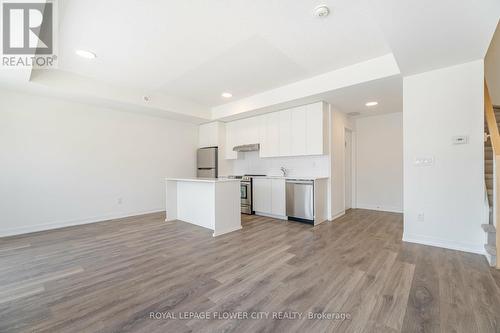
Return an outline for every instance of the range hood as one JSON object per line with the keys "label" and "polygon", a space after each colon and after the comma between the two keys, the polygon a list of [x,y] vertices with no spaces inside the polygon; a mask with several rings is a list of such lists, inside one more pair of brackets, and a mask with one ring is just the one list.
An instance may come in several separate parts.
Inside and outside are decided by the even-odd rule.
{"label": "range hood", "polygon": [[260,148],[260,144],[256,143],[258,144],[251,144],[241,145],[233,147],[233,151],[240,152],[247,152],[258,151]]}

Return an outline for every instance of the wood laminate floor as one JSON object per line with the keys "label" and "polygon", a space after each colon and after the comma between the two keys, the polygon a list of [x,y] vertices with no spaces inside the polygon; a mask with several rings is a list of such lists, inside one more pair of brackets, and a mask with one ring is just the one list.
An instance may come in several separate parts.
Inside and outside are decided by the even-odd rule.
{"label": "wood laminate floor", "polygon": [[[316,227],[255,216],[243,216],[243,229],[214,239],[208,230],[181,222],[164,222],[164,214],[154,214],[44,232],[23,236],[0,239],[0,332],[355,332],[500,332],[500,273],[489,268],[483,256],[402,242],[402,214],[352,209],[347,215],[333,222],[326,222]],[[309,314],[322,315],[322,318],[309,319]],[[222,319],[226,316],[240,316],[240,319]],[[151,318],[152,314],[163,319]]]}

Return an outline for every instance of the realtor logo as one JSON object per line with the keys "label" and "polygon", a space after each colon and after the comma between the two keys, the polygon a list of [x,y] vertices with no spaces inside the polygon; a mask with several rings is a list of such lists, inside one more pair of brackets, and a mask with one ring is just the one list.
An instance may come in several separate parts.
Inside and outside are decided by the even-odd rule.
{"label": "realtor logo", "polygon": [[13,67],[32,66],[40,68],[54,67],[54,63],[57,58],[55,55],[55,4],[53,1],[33,2],[22,2],[3,0],[2,5],[2,48],[3,53],[2,64],[3,67]]}

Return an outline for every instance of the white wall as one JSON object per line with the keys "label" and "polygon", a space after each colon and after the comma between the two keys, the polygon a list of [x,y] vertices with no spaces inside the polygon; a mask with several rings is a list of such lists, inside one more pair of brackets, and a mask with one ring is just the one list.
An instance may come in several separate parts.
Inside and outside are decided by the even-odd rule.
{"label": "white wall", "polygon": [[[484,179],[483,126],[484,118],[483,83],[484,77],[483,60],[473,62],[411,76],[404,78],[404,104],[403,119],[404,141],[404,240],[473,252],[483,253],[483,234],[480,226],[484,219]],[[434,166],[418,167],[414,165],[415,157],[434,157]],[[452,137],[457,135],[469,135],[469,144],[452,145]],[[424,214],[424,221],[417,219],[420,213]]]}
{"label": "white wall", "polygon": [[[55,99],[16,93],[3,90],[0,94],[0,208],[1,213],[0,236],[45,229],[155,211],[164,210],[164,176],[195,176],[197,125],[69,102]],[[122,197],[122,204],[117,202]]]}
{"label": "white wall", "polygon": [[399,212],[403,212],[403,113],[395,113],[356,119],[356,182],[356,207],[360,208]]}
{"label": "white wall", "polygon": [[493,104],[499,106],[500,104],[500,23],[497,28],[490,46],[485,59],[485,75],[489,86],[489,90],[492,100]]}
{"label": "white wall", "polygon": [[330,166],[331,182],[329,190],[331,194],[330,199],[331,205],[329,208],[331,219],[339,217],[345,213],[345,160],[344,156],[345,152],[345,129],[355,130],[351,119],[347,117],[347,115],[337,110],[333,109],[332,112],[331,148],[331,161]]}
{"label": "white wall", "polygon": [[278,175],[283,175],[280,169],[282,166],[287,169],[290,177],[301,177],[314,176],[329,177],[329,155],[316,156],[292,157],[259,158],[259,152],[247,152],[245,153],[239,153],[239,158],[236,160],[230,160],[231,165],[232,163],[231,173],[235,175],[249,174]]}

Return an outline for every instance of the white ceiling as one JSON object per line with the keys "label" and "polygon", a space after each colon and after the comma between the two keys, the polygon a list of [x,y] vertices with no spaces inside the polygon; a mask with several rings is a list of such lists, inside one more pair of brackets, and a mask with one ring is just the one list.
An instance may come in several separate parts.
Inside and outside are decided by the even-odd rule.
{"label": "white ceiling", "polygon": [[[108,105],[122,105],[124,109],[136,109],[170,117],[182,115],[201,123],[210,119],[215,109],[239,106],[245,111],[269,91],[280,92],[282,88],[301,82],[302,92],[286,95],[291,102],[309,98],[314,99],[323,93],[342,109],[353,110],[369,95],[392,101],[381,112],[399,107],[396,82],[379,80],[355,86],[360,82],[358,75],[350,75],[352,90],[339,89],[336,79],[325,80],[323,75],[362,64],[389,54],[403,76],[484,58],[500,15],[500,0],[291,0],[167,0],[60,0],[59,24],[59,70],[35,73],[22,71],[17,75],[1,70],[0,85],[33,89],[80,100],[106,101]],[[315,18],[312,14],[314,7],[320,4],[328,4],[332,13],[325,19]],[[74,55],[77,48],[97,53],[97,59],[89,60]],[[220,95],[227,90],[234,95],[230,100],[223,99]],[[263,105],[259,109],[273,109],[279,105]],[[314,85],[321,81],[321,91],[315,91]],[[146,95],[152,98],[147,102],[142,99]],[[392,70],[385,76],[393,78]],[[365,76],[367,70],[358,72]]]}
{"label": "white ceiling", "polygon": [[[61,5],[60,52],[59,65],[62,70],[75,73],[112,84],[139,88],[179,96],[209,107],[228,102],[220,97],[222,92],[229,91],[237,99],[335,69],[390,53],[389,49],[377,24],[366,11],[361,0],[292,1],[286,0],[220,0],[216,1],[196,0],[143,1],[133,0],[66,0]],[[312,14],[314,6],[325,3],[331,7],[333,13],[326,19],[315,18]],[[74,53],[75,49],[83,49],[95,52],[99,58],[91,61],[77,57]]]}
{"label": "white ceiling", "polygon": [[[346,113],[356,112],[360,114],[356,117],[370,116],[403,111],[403,90],[402,77],[397,76],[381,79],[353,86],[332,91],[323,95],[322,99],[331,104],[340,111]],[[367,107],[365,103],[375,101],[379,103],[377,106]]]}
{"label": "white ceiling", "polygon": [[484,58],[500,17],[500,0],[366,0],[366,5],[378,23],[399,65],[401,72],[404,76],[468,62]]}

